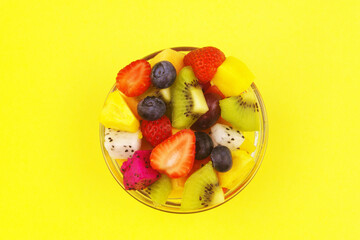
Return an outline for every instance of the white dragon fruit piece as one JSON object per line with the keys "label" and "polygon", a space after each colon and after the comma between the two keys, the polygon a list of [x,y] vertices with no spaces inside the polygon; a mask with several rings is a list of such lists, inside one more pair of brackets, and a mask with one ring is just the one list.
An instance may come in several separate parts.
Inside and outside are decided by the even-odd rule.
{"label": "white dragon fruit piece", "polygon": [[245,138],[239,130],[233,128],[233,127],[218,123],[211,127],[210,135],[213,141],[214,145],[215,146],[220,145],[228,147],[231,151],[232,151],[240,147],[240,145],[244,142]]}
{"label": "white dragon fruit piece", "polygon": [[140,130],[134,133],[126,132],[108,128],[105,128],[105,140],[104,145],[111,158],[116,159],[126,159],[131,158],[134,152],[140,149],[141,145],[141,134]]}

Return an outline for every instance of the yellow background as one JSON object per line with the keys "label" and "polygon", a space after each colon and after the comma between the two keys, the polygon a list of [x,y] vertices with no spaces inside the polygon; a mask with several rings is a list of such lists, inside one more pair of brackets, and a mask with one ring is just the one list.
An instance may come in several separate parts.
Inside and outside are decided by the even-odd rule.
{"label": "yellow background", "polygon": [[[360,239],[360,206],[359,110],[360,52],[360,1],[287,1],[80,1],[0,1],[0,136],[1,150],[0,181],[0,239],[150,239],[300,239]],[[107,93],[114,82],[117,71],[131,61],[164,47],[187,46],[215,46],[247,63],[257,77],[256,81],[265,101],[269,117],[270,131],[268,149],[260,170],[248,187],[238,196],[226,204],[208,212],[189,215],[176,215],[156,211],[137,202],[121,189],[108,171],[100,151],[98,135],[98,116]]]}

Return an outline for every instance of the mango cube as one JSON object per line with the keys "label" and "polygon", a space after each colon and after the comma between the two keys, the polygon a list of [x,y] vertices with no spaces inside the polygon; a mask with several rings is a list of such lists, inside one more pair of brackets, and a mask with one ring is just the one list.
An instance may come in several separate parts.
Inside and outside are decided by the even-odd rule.
{"label": "mango cube", "polygon": [[212,85],[216,85],[219,89],[226,97],[233,96],[238,96],[248,88],[249,88],[255,77],[252,73],[243,62],[236,58],[231,56],[229,56],[218,68],[216,73],[213,78],[211,82]]}

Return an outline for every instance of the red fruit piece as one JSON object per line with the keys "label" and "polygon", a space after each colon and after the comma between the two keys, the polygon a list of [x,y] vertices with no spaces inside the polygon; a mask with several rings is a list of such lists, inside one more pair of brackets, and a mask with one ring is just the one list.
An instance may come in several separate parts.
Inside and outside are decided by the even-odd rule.
{"label": "red fruit piece", "polygon": [[204,84],[201,84],[202,89],[204,93],[208,90],[206,89],[209,89],[211,86],[210,82],[208,82]]}
{"label": "red fruit piece", "polygon": [[150,79],[151,71],[151,66],[147,61],[142,59],[143,60],[137,60],[131,63],[119,71],[116,80],[116,85],[119,91],[120,91],[129,97],[133,97],[138,96],[145,92],[149,87],[151,83],[151,77]]}
{"label": "red fruit piece", "polygon": [[159,172],[167,174],[170,178],[179,178],[188,175],[193,166],[195,157],[195,136],[194,132],[188,129],[185,129],[180,131],[174,135],[165,140],[155,147],[152,152],[150,158],[150,164],[152,168],[158,170]]}
{"label": "red fruit piece", "polygon": [[170,120],[165,115],[159,119],[154,121],[150,121],[144,120],[141,123],[141,131],[146,140],[154,147],[156,146],[163,141],[168,138],[172,135],[172,128]]}
{"label": "red fruit piece", "polygon": [[195,75],[198,79],[201,84],[208,82],[212,79],[216,72],[218,67],[225,61],[225,54],[218,49],[214,47],[205,47],[203,48],[197,49],[190,52],[184,57],[184,64],[187,66],[191,66],[193,70]]}
{"label": "red fruit piece", "polygon": [[216,85],[214,85],[210,87],[205,91],[205,95],[207,93],[214,93],[218,94],[221,98],[222,99],[226,98],[225,97],[224,94],[220,91]]}
{"label": "red fruit piece", "polygon": [[130,158],[122,164],[120,171],[122,172],[123,176],[123,182],[126,190],[140,190],[145,188],[153,183],[160,178],[160,174],[155,170],[150,167],[150,159],[149,161],[151,150],[140,150],[135,152],[132,158]]}
{"label": "red fruit piece", "polygon": [[196,171],[203,167],[205,165],[210,161],[212,160],[210,159],[212,158],[208,157],[202,160],[195,160],[193,166],[193,167],[189,173],[188,177]]}

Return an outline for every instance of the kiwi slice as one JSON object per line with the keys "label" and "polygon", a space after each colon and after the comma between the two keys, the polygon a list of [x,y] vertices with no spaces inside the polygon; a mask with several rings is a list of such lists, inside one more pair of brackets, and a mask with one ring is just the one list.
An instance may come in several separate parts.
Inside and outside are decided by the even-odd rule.
{"label": "kiwi slice", "polygon": [[184,189],[181,206],[181,210],[192,210],[210,206],[222,203],[224,200],[224,194],[222,189],[219,185],[219,181],[210,161],[210,162],[195,172],[189,177],[185,183]]}
{"label": "kiwi slice", "polygon": [[254,92],[249,89],[238,96],[230,97],[219,101],[221,112],[221,117],[230,123],[236,128],[242,131],[255,131],[259,130],[260,123],[259,116],[259,106]]}
{"label": "kiwi slice", "polygon": [[187,66],[182,69],[179,73],[174,83],[171,87],[172,117],[172,123],[173,127],[180,129],[189,128],[201,115],[205,113],[209,110],[201,87],[198,83],[198,81],[193,72],[191,67]]}
{"label": "kiwi slice", "polygon": [[145,191],[150,197],[155,205],[158,205],[165,204],[168,197],[172,190],[172,185],[171,181],[169,177],[163,174],[162,174],[160,178],[154,183],[145,189]]}

